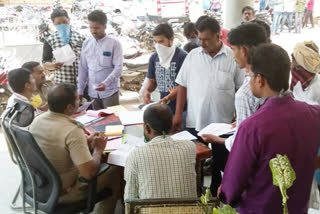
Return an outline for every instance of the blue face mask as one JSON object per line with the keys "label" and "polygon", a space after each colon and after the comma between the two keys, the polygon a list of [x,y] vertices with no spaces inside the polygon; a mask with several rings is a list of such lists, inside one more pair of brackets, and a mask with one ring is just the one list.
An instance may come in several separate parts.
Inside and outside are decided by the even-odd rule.
{"label": "blue face mask", "polygon": [[69,43],[71,35],[71,28],[69,24],[58,24],[60,25],[56,25],[56,28],[64,44],[65,45]]}

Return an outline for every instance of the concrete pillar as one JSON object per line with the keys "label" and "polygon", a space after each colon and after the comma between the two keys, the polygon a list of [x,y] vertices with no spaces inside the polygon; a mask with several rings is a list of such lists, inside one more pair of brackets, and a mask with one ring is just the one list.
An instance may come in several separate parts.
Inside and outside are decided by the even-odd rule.
{"label": "concrete pillar", "polygon": [[248,6],[250,6],[254,8],[254,0],[224,0],[223,9],[223,27],[226,29],[230,29],[235,27],[239,25],[242,21],[242,16],[241,12],[243,7]]}

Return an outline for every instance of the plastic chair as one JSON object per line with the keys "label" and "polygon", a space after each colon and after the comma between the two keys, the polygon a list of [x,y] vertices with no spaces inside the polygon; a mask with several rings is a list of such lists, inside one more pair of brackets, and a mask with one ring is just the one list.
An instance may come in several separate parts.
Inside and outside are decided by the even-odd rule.
{"label": "plastic chair", "polygon": [[62,184],[60,176],[41,150],[30,132],[27,131],[24,127],[28,126],[33,121],[33,108],[30,104],[19,101],[12,107],[6,110],[2,122],[2,126],[20,170],[22,178],[20,188],[22,196],[23,209],[24,213],[27,213],[25,204],[27,203],[31,205],[33,209],[33,213],[37,213],[38,210],[50,214],[68,214],[81,212],[84,213],[89,213],[93,210],[95,203],[105,199],[112,194],[111,190],[106,188],[97,193],[96,191],[97,177],[108,170],[109,165],[105,164],[102,164],[98,173],[93,179],[87,180],[83,178],[79,178],[79,181],[84,182],[88,184],[88,195],[87,199],[74,203],[62,204],[58,203],[59,197],[62,190]]}

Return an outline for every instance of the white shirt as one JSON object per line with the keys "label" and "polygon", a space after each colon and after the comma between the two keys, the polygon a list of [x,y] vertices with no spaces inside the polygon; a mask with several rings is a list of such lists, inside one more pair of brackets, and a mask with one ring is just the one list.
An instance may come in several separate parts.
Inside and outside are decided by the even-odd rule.
{"label": "white shirt", "polygon": [[235,94],[242,84],[244,79],[245,72],[239,68],[233,58],[231,49],[223,44],[221,49],[213,58],[200,47],[192,50],[187,56],[176,79],[176,82],[187,89],[187,110],[186,127],[190,128],[194,128],[198,131],[205,127],[211,123],[231,123],[234,116],[235,108]]}
{"label": "white shirt", "polygon": [[15,93],[13,93],[10,97],[7,102],[7,108],[11,107],[16,103],[15,100],[19,100],[27,103],[31,103],[30,102],[28,98],[22,95]]}
{"label": "white shirt", "polygon": [[320,105],[320,79],[319,74],[316,74],[313,79],[310,83],[308,87],[303,91],[301,85],[300,81],[294,86],[293,90],[293,94],[296,100],[302,101],[307,103],[310,104],[316,104]]}

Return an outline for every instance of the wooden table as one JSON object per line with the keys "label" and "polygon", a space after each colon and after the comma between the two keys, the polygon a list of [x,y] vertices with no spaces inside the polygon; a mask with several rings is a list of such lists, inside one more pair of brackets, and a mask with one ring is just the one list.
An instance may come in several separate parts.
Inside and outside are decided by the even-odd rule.
{"label": "wooden table", "polygon": [[[195,141],[196,147],[196,156],[197,160],[201,160],[206,159],[211,157],[211,150],[204,144],[198,141]],[[90,134],[96,131],[91,127],[95,126],[107,124],[120,121],[119,117],[115,116],[117,115],[111,114],[113,115],[109,115],[102,120],[89,126],[85,128],[85,131],[89,134]],[[139,125],[135,125],[125,126],[125,128],[124,132],[127,134],[131,134],[136,136],[139,137],[143,136],[143,128],[141,124]],[[133,132],[129,130],[135,127],[135,131],[132,131],[135,133],[131,133]],[[138,129],[142,131],[140,133],[136,133],[137,128]]]}
{"label": "wooden table", "polygon": [[[196,145],[196,161],[197,183],[197,188],[198,196],[200,196],[202,192],[203,180],[203,160],[204,160],[211,157],[212,156],[211,149],[207,146],[199,141],[194,141]],[[98,122],[86,127],[85,130],[88,134],[94,133],[95,131],[93,127],[94,126],[102,125],[107,124],[114,122],[118,122],[121,120],[116,115],[112,114],[113,115],[109,115],[102,120]],[[139,125],[135,125],[125,126],[124,131],[124,133],[129,134],[131,134],[138,137],[143,137],[143,126],[144,125],[140,124]],[[104,157],[104,161],[106,162],[108,157]]]}

